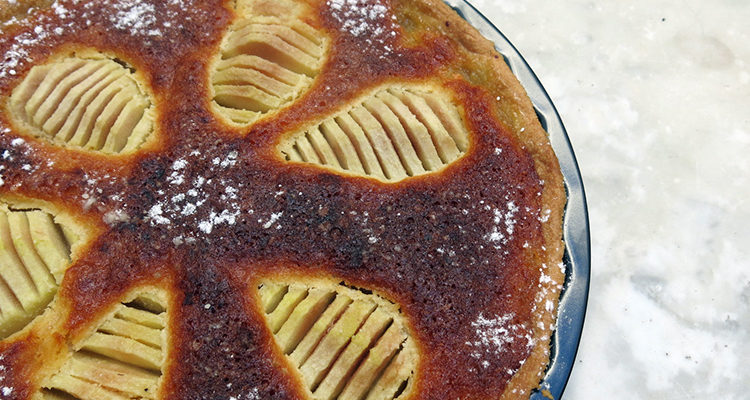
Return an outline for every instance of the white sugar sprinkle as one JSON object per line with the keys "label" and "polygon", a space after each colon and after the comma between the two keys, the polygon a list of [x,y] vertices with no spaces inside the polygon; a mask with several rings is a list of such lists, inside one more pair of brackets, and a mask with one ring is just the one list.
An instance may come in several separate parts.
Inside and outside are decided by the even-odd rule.
{"label": "white sugar sprinkle", "polygon": [[481,360],[480,364],[483,368],[487,368],[490,364],[486,357],[490,358],[508,351],[507,346],[517,340],[525,340],[527,348],[533,346],[533,340],[527,328],[522,324],[512,324],[515,314],[509,313],[500,316],[498,315],[487,318],[481,312],[476,320],[470,324],[475,331],[475,340],[465,343],[472,348],[470,355],[476,359]]}
{"label": "white sugar sprinkle", "polygon": [[283,212],[279,212],[277,213],[272,213],[269,219],[263,226],[264,229],[267,229],[271,227],[283,214]]}
{"label": "white sugar sprinkle", "polygon": [[161,204],[154,204],[147,213],[153,224],[169,224],[170,220],[163,216],[163,208]]}
{"label": "white sugar sprinkle", "polygon": [[381,53],[379,57],[383,58],[391,53],[393,49],[388,43],[389,39],[396,36],[397,26],[394,21],[394,17],[388,18],[387,7],[378,0],[328,0],[327,4],[331,11],[331,15],[341,24],[344,31],[355,37],[362,37],[370,50],[374,50]]}
{"label": "white sugar sprinkle", "polygon": [[184,169],[188,164],[188,162],[186,160],[182,159],[178,159],[173,163],[172,168],[173,170],[177,170]]}
{"label": "white sugar sprinkle", "polygon": [[142,35],[157,36],[162,33],[154,27],[157,20],[155,7],[151,4],[145,3],[138,0],[122,0],[114,5],[116,11],[111,17],[111,21],[117,29],[125,30],[134,35]]}

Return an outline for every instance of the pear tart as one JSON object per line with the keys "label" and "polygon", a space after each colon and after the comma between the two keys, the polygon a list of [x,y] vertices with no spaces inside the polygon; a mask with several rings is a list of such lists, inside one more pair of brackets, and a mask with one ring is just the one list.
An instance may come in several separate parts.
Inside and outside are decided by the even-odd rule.
{"label": "pear tart", "polygon": [[436,0],[45,0],[0,2],[0,208],[0,399],[327,399],[523,399],[535,392],[549,362],[558,299],[564,282],[562,216],[566,199],[559,164],[526,94],[494,48],[445,4]]}

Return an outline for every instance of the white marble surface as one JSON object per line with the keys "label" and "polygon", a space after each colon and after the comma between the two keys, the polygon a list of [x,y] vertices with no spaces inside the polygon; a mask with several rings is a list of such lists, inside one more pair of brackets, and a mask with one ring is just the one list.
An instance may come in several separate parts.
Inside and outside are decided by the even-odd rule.
{"label": "white marble surface", "polygon": [[473,4],[490,18],[524,55],[548,91],[561,114],[576,151],[587,191],[592,235],[592,275],[589,306],[579,354],[563,399],[750,399],[750,157],[750,0],[697,1],[636,0],[595,2],[588,0],[473,0]]}

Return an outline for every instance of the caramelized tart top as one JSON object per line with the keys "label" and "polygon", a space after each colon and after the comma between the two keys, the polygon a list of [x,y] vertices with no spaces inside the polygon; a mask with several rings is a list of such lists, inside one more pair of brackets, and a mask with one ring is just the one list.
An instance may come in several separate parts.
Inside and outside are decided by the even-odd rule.
{"label": "caramelized tart top", "polygon": [[565,194],[558,162],[525,92],[492,45],[440,0],[163,0],[1,2],[0,65],[0,399],[367,399],[528,398],[548,365],[558,299],[564,279],[561,234]]}

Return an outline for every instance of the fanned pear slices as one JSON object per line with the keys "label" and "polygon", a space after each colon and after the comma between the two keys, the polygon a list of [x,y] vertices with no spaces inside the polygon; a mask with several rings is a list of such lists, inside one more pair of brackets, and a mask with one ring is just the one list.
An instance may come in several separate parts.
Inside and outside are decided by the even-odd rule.
{"label": "fanned pear slices", "polygon": [[85,52],[83,56],[73,55],[33,67],[23,81],[14,89],[9,102],[9,110],[18,123],[37,136],[46,138],[59,145],[114,154],[129,152],[138,149],[153,132],[154,113],[152,101],[137,82],[134,73],[120,61],[95,52]]}
{"label": "fanned pear slices", "polygon": [[294,283],[266,282],[259,287],[260,299],[269,329],[273,332],[276,342],[289,361],[298,371],[304,384],[310,391],[310,397],[316,400],[349,399],[387,400],[405,397],[417,363],[417,354],[414,343],[407,332],[402,316],[396,306],[374,294],[368,294],[337,284],[306,285]]}
{"label": "fanned pear slices", "polygon": [[396,182],[407,178],[441,170],[464,155],[469,146],[468,132],[458,109],[447,95],[427,90],[394,87],[381,90],[365,99],[350,109],[303,132],[291,136],[281,142],[278,149],[287,161],[315,164],[345,173],[376,178],[383,181]]}
{"label": "fanned pear slices", "polygon": [[45,310],[54,296],[65,272],[71,262],[71,245],[81,239],[72,227],[59,224],[51,214],[40,210],[12,210],[6,205],[0,203],[0,339],[4,339],[14,333],[22,329]]}
{"label": "fanned pear slices", "polygon": [[216,63],[212,74],[213,106],[218,113],[234,123],[243,124],[251,123],[265,114],[283,107],[291,103],[310,87],[314,78],[319,72],[325,52],[326,44],[321,33],[295,17],[265,16],[241,17],[230,29],[222,45],[220,58]]}
{"label": "fanned pear slices", "polygon": [[129,302],[117,305],[115,309],[96,329],[91,335],[80,343],[57,372],[42,382],[41,399],[117,400],[136,399],[157,399],[159,383],[165,358],[167,313],[166,300],[162,293],[148,293],[140,294]]}

